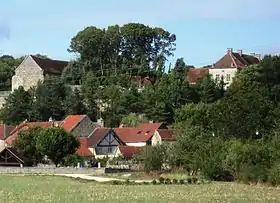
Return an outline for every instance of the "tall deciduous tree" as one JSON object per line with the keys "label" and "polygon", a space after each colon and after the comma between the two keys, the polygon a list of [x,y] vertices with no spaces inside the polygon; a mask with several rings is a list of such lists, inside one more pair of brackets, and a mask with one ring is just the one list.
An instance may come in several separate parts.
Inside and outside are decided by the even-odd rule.
{"label": "tall deciduous tree", "polygon": [[61,120],[65,115],[65,111],[64,104],[66,96],[66,93],[67,89],[64,83],[58,78],[47,78],[43,83],[39,82],[35,91],[35,99],[32,110],[32,120],[38,120],[45,121],[47,120],[51,117],[57,120]]}
{"label": "tall deciduous tree", "polygon": [[37,148],[41,154],[46,155],[47,155],[49,159],[51,159],[56,166],[64,161],[64,157],[75,153],[79,146],[79,141],[71,134],[65,131],[63,128],[59,127],[51,127],[53,128],[44,129],[46,130],[42,131],[37,140]]}
{"label": "tall deciduous tree", "polygon": [[39,153],[36,147],[37,139],[43,129],[39,127],[35,127],[21,132],[20,133],[16,140],[14,141],[13,146],[22,156],[24,159],[25,164],[30,165],[35,165],[41,161],[43,157],[41,153]]}

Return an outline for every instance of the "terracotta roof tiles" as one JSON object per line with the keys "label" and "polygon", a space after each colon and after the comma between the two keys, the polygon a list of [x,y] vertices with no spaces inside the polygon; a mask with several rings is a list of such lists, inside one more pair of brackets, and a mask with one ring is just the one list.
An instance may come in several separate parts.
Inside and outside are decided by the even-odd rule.
{"label": "terracotta roof tiles", "polygon": [[69,132],[75,127],[82,121],[82,119],[86,117],[86,115],[70,115],[68,116],[62,121],[61,126],[62,127],[67,131]]}
{"label": "terracotta roof tiles", "polygon": [[93,154],[88,148],[88,138],[81,138],[79,139],[80,145],[80,146],[76,153],[80,156],[83,157],[88,157],[93,156]]}
{"label": "terracotta roof tiles", "polygon": [[189,83],[196,83],[206,75],[209,73],[209,69],[207,68],[190,68],[187,74],[186,79]]}
{"label": "terracotta roof tiles", "polygon": [[140,154],[143,149],[142,147],[126,146],[119,146],[119,149],[124,158],[127,158],[128,159],[133,157],[134,155],[139,154]]}

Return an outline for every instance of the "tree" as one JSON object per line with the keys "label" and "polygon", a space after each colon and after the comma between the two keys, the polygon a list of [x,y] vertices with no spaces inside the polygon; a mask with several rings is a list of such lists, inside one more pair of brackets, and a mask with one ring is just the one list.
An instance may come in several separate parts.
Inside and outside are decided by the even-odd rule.
{"label": "tree", "polygon": [[13,146],[24,158],[24,160],[25,164],[30,165],[35,165],[41,161],[43,157],[41,153],[37,150],[36,144],[38,136],[39,136],[43,129],[39,127],[33,127],[35,128],[31,128],[25,131],[20,132],[20,133],[16,140],[14,141]]}
{"label": "tree", "polygon": [[35,100],[33,105],[31,115],[32,113],[32,120],[36,120],[45,121],[49,119],[51,117],[57,120],[61,120],[65,115],[65,111],[64,104],[66,96],[67,89],[64,83],[58,78],[46,78],[43,83],[39,82],[36,89],[34,94]]}
{"label": "tree", "polygon": [[11,56],[7,55],[4,55],[0,57],[0,90],[3,91],[11,90],[11,80],[14,73],[15,68],[21,63],[24,58],[24,57],[15,58]]}
{"label": "tree", "polygon": [[86,112],[86,108],[85,108],[83,95],[81,94],[80,90],[76,88],[73,91],[70,87],[69,89],[67,92],[67,93],[64,104],[66,114],[69,115],[74,115],[85,114]]}
{"label": "tree", "polygon": [[32,100],[31,96],[29,92],[25,91],[23,87],[20,87],[17,89],[6,98],[3,108],[1,110],[1,120],[8,124],[17,124],[25,120],[25,119],[29,119],[30,117],[29,113],[31,108]]}
{"label": "tree", "polygon": [[134,113],[130,113],[129,115],[123,117],[121,121],[122,124],[126,127],[136,127],[138,124],[147,122],[148,121],[145,117],[144,115],[138,115]]}
{"label": "tree", "polygon": [[94,71],[98,77],[99,76],[117,75],[120,73],[128,73],[131,75],[147,75],[150,71],[154,71],[163,65],[166,60],[166,58],[172,55],[175,48],[175,44],[176,36],[161,28],[154,28],[138,23],[128,23],[121,27],[117,25],[110,26],[106,29],[102,29],[92,26],[88,27],[77,33],[77,35],[72,38],[69,51],[79,54],[81,65],[84,68],[85,72]]}
{"label": "tree", "polygon": [[40,136],[38,137],[36,146],[40,153],[44,155],[47,155],[49,159],[51,159],[56,166],[61,163],[63,162],[64,158],[68,155],[74,154],[78,148],[79,146],[79,141],[71,134],[65,131],[63,128],[59,127],[53,127],[46,129],[40,133]]}
{"label": "tree", "polygon": [[216,101],[222,97],[223,96],[221,91],[222,91],[211,77],[209,74],[205,76],[196,84],[195,88],[197,89],[200,101],[204,103],[211,103]]}

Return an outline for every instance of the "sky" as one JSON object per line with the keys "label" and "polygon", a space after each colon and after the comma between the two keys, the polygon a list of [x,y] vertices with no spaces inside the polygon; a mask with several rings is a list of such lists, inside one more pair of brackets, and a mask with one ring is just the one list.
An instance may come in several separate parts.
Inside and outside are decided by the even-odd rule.
{"label": "sky", "polygon": [[104,0],[100,1],[88,0],[20,0],[1,1],[0,14],[0,55],[7,54],[18,56],[40,53],[54,59],[69,60],[75,57],[66,51],[70,44],[71,38],[86,27],[91,25],[102,28],[116,24],[122,25],[131,22],[136,22],[164,28],[177,36],[175,56],[169,59],[173,64],[176,58],[183,57],[186,63],[198,67],[214,63],[226,53],[227,48],[240,49],[245,53],[276,54],[280,53],[280,0],[180,0],[143,0],[139,1],[125,0]]}

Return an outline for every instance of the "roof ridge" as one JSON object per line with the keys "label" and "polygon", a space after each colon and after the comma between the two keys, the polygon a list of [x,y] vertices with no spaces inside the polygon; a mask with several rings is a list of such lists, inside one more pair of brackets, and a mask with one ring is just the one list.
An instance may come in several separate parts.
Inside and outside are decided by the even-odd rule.
{"label": "roof ridge", "polygon": [[236,68],[238,68],[237,64],[231,52],[229,52],[229,54]]}

